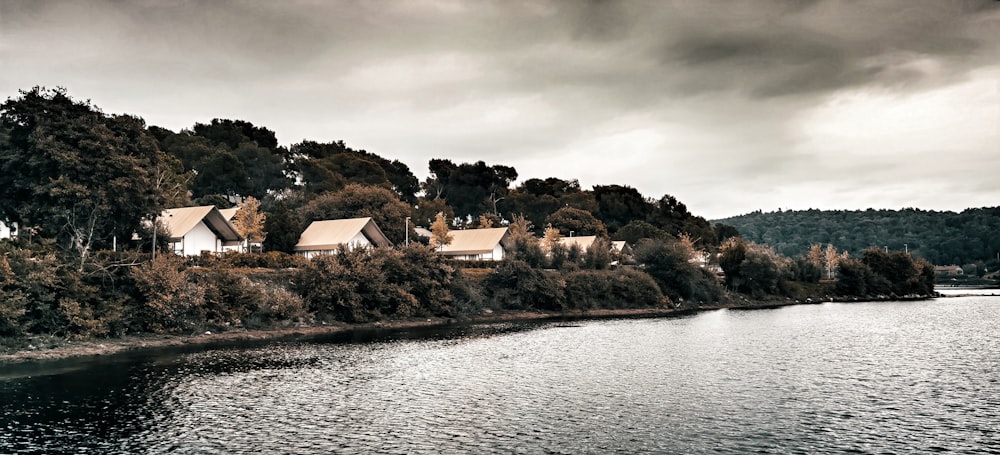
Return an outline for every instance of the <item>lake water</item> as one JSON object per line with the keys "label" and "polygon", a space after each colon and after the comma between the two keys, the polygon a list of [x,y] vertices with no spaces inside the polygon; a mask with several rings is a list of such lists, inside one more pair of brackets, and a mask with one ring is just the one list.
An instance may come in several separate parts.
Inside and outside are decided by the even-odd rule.
{"label": "lake water", "polygon": [[201,351],[162,351],[4,368],[0,376],[0,453],[775,453],[1000,453],[1000,297],[976,296],[915,302],[829,303],[750,311],[719,310],[675,318],[532,324],[498,324],[365,337],[236,345]]}

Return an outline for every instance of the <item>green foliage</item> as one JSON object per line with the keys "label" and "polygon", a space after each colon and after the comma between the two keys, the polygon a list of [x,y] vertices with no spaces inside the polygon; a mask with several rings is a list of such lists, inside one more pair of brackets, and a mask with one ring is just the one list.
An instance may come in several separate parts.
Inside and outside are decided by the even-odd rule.
{"label": "green foliage", "polygon": [[286,175],[286,162],[289,157],[288,151],[278,146],[274,132],[262,127],[257,127],[247,121],[219,119],[214,119],[208,124],[196,123],[192,131],[183,131],[177,134],[157,127],[155,134],[163,150],[181,160],[185,170],[195,172],[196,176],[190,187],[196,198],[211,194],[221,194],[229,196],[252,196],[261,200],[270,191],[277,191],[291,186],[291,181]]}
{"label": "green foliage", "polygon": [[0,142],[0,220],[17,222],[23,229],[31,229],[39,236],[56,240],[82,267],[94,249],[110,248],[113,238],[127,239],[140,230],[140,222],[160,212],[165,198],[157,183],[158,170],[166,172],[170,169],[158,148],[155,138],[147,133],[142,119],[125,115],[106,115],[87,102],[74,101],[62,89],[52,90],[36,87],[0,105],[0,131],[7,131],[7,139]]}
{"label": "green foliage", "polygon": [[390,241],[396,244],[404,243],[405,237],[405,220],[411,213],[411,207],[399,199],[396,193],[388,189],[380,187],[351,184],[339,191],[318,196],[300,209],[300,217],[304,225],[316,220],[326,220],[371,217],[383,231]]}
{"label": "green foliage", "polygon": [[444,198],[453,209],[456,215],[463,218],[488,211],[499,215],[498,203],[506,198],[509,186],[517,177],[517,171],[512,167],[500,165],[489,166],[484,162],[455,164],[449,160],[441,159],[430,159],[429,164],[430,176],[422,186],[428,198]]}
{"label": "green foliage", "polygon": [[723,291],[715,276],[690,262],[690,252],[679,242],[675,240],[643,239],[635,246],[635,258],[645,272],[658,284],[663,293],[675,301],[684,302],[685,305],[694,305],[698,302],[717,302],[722,298]]}
{"label": "green foliage", "polygon": [[0,255],[0,337],[9,337],[23,334],[24,328],[22,318],[26,312],[27,304],[27,296],[23,290],[18,287],[17,280],[6,256]]}
{"label": "green foliage", "polygon": [[265,251],[274,252],[294,253],[294,248],[298,241],[302,231],[298,219],[289,209],[284,201],[279,200],[274,204],[274,208],[265,216],[264,227],[268,234],[265,238],[262,245]]}
{"label": "green foliage", "polygon": [[491,273],[486,281],[487,291],[491,300],[497,305],[503,308],[523,310],[533,309],[546,310],[562,310],[564,305],[564,284],[554,275],[533,267],[520,259],[505,260]]}
{"label": "green foliage", "polygon": [[570,207],[563,207],[545,218],[545,223],[559,230],[560,234],[564,236],[576,235],[581,236],[589,235],[606,236],[607,230],[602,222],[595,217],[588,211],[577,209]]}
{"label": "green foliage", "polygon": [[869,294],[869,290],[868,286],[873,280],[873,275],[870,268],[859,260],[853,259],[845,259],[839,264],[838,277],[835,287],[835,291],[840,295],[851,296],[865,296]]}
{"label": "green foliage", "polygon": [[611,245],[609,240],[604,237],[598,237],[584,254],[583,267],[592,270],[602,270],[610,268],[611,262]]}
{"label": "green foliage", "polygon": [[614,239],[619,240],[623,240],[634,245],[643,239],[664,240],[670,237],[667,232],[645,221],[638,220],[631,221],[616,232]]}
{"label": "green foliage", "polygon": [[953,264],[959,265],[995,259],[1000,251],[1000,236],[996,235],[996,228],[1000,223],[1000,207],[966,209],[959,213],[906,209],[902,210],[828,211],[812,210],[765,213],[757,212],[718,221],[736,228],[747,240],[770,245],[786,256],[796,256],[806,254],[812,244],[831,244],[855,257],[871,247],[908,252],[938,265]]}
{"label": "green foliage", "polygon": [[599,207],[596,215],[605,225],[610,233],[614,234],[620,228],[635,220],[645,220],[652,209],[652,205],[635,189],[627,186],[613,185],[595,186],[593,191]]}
{"label": "green foliage", "polygon": [[362,150],[354,150],[341,141],[323,144],[311,141],[304,141],[291,147],[291,153],[295,158],[292,168],[301,176],[307,191],[316,194],[331,191],[337,191],[349,184],[357,184],[373,186],[381,186],[395,191],[400,199],[410,204],[416,204],[416,194],[419,190],[418,181],[407,166],[397,160],[390,161],[375,154]]}
{"label": "green foliage", "polygon": [[622,269],[613,271],[605,271],[585,270],[570,272],[565,275],[565,309],[583,310],[592,309],[612,309],[646,307],[657,307],[670,302],[661,292],[655,281],[647,274],[632,269]]}
{"label": "green foliage", "polygon": [[348,251],[343,247],[335,254],[313,258],[309,264],[299,270],[294,279],[297,289],[307,302],[309,310],[315,312],[320,319],[334,319],[349,322],[361,322],[388,318],[421,315],[442,315],[448,312],[447,305],[451,302],[450,282],[455,270],[444,259],[438,256],[427,246],[412,244],[400,250],[381,249]]}
{"label": "green foliage", "polygon": [[845,259],[839,262],[835,291],[840,295],[860,297],[888,296],[929,295],[933,294],[934,272],[933,264],[921,259],[915,259],[903,252],[887,253],[877,248],[871,248],[863,252],[861,259]]}
{"label": "green foliage", "polygon": [[191,280],[185,272],[186,267],[183,258],[169,254],[164,254],[151,261],[132,269],[131,275],[140,296],[141,304],[138,308],[133,323],[141,331],[157,333],[165,333],[187,331],[198,322],[196,315],[205,304],[205,290]]}
{"label": "green foliage", "polygon": [[685,205],[672,196],[666,195],[654,203],[647,217],[647,221],[669,234],[678,237],[683,234],[687,235],[700,244],[707,245],[718,245],[718,240],[715,232],[708,221],[701,217],[692,215],[687,209]]}

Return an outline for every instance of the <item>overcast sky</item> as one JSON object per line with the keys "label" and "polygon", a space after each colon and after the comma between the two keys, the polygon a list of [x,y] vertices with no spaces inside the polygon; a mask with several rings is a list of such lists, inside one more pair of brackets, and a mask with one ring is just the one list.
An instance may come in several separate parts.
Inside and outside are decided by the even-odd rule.
{"label": "overcast sky", "polygon": [[217,118],[241,119],[275,131],[281,144],[336,140],[408,164],[419,179],[426,177],[429,158],[514,166],[521,178],[577,178],[585,189],[601,184],[626,184],[653,198],[673,194],[694,213],[713,220],[756,210],[902,208],[954,210],[1000,204],[1000,2],[943,0],[803,1],[415,1],[84,1],[0,0],[0,99],[36,85],[66,87],[72,97],[91,100],[106,113],[128,113],[175,131]]}

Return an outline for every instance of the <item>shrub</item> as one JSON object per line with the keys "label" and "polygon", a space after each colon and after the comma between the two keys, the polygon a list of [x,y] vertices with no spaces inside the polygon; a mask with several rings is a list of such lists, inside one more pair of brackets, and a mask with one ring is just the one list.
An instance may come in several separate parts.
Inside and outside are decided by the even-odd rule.
{"label": "shrub", "polygon": [[493,302],[504,308],[517,309],[562,310],[564,302],[564,291],[565,283],[553,276],[539,269],[533,268],[526,262],[519,260],[504,260],[486,280],[487,291]]}
{"label": "shrub", "polygon": [[203,289],[188,279],[185,270],[185,260],[177,256],[166,254],[159,256],[154,260],[132,269],[131,274],[141,298],[140,304],[134,322],[142,330],[158,333],[179,331],[190,328],[193,322],[192,313],[198,311],[204,305],[205,297]]}
{"label": "shrub", "polygon": [[309,307],[318,317],[353,322],[361,322],[391,317],[406,317],[418,315],[445,315],[451,313],[450,303],[452,299],[450,282],[455,272],[449,263],[424,245],[414,244],[399,250],[376,249],[348,251],[342,247],[336,254],[314,258],[309,264],[299,270],[295,278],[296,288],[303,296]]}
{"label": "shrub", "polygon": [[647,307],[653,307],[662,305],[670,301],[662,293],[654,280],[648,275],[639,271],[627,269],[612,271],[593,271],[585,270],[573,272],[566,274],[565,283],[566,307],[570,309],[592,309],[596,308],[609,309]]}

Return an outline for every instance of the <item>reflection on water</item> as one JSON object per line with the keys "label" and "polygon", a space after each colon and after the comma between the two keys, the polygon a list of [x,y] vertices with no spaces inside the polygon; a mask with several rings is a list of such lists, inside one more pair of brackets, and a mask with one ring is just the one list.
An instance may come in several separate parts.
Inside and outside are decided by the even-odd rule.
{"label": "reflection on water", "polygon": [[0,380],[0,452],[191,453],[526,453],[857,452],[1000,451],[1000,342],[996,337],[1000,314],[1000,298],[964,297],[936,301],[813,305],[758,311],[715,311],[675,319],[592,321],[564,327],[557,324],[476,326],[438,332],[414,331],[396,337],[346,343],[338,339],[223,348],[204,352],[170,352],[93,360],[68,370]]}

